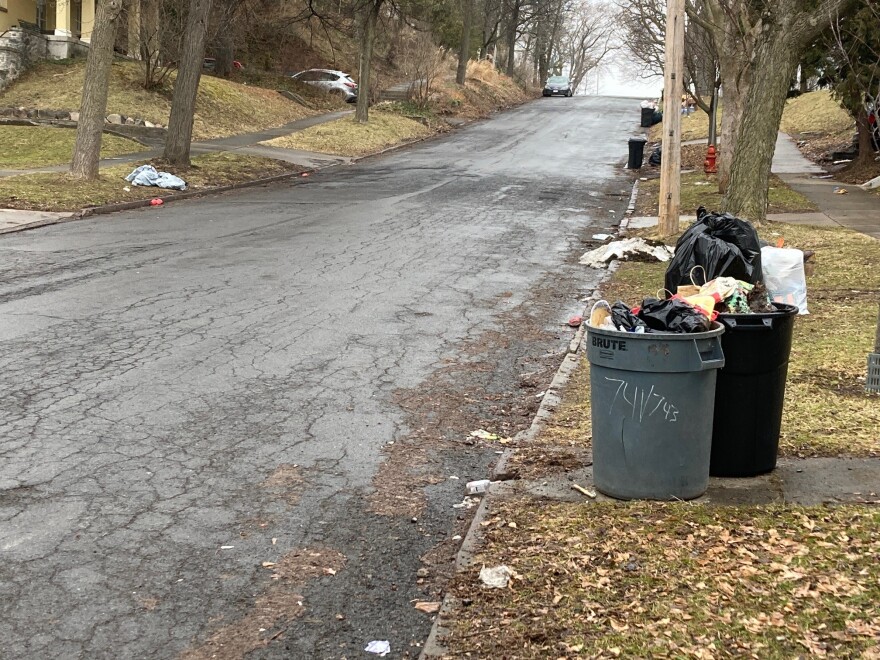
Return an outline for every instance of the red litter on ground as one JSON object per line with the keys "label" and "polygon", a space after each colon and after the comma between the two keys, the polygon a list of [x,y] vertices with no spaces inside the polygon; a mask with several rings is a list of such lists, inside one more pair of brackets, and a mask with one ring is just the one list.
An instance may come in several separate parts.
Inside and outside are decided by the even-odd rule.
{"label": "red litter on ground", "polygon": [[299,176],[304,177],[309,177],[310,175],[310,173],[308,172],[304,172]]}
{"label": "red litter on ground", "polygon": [[151,206],[156,206],[163,205],[163,200],[159,198],[155,198],[150,201]]}
{"label": "red litter on ground", "polygon": [[567,323],[571,327],[575,328],[580,327],[583,322],[583,317],[578,315],[570,318]]}

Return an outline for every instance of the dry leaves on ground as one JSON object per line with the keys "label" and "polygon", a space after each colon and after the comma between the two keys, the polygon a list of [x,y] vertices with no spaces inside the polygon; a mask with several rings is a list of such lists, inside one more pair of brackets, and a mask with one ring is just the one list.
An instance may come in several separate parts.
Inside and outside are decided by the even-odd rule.
{"label": "dry leaves on ground", "polygon": [[[676,503],[601,504],[577,505],[515,500],[496,503],[486,533],[485,549],[474,559],[474,568],[460,576],[453,592],[462,603],[449,621],[449,657],[563,658],[586,657],[736,657],[787,658],[801,655],[857,657],[875,652],[880,640],[880,510],[851,507],[823,508],[732,508]],[[507,590],[481,589],[477,576],[480,565],[507,565],[519,575]]]}

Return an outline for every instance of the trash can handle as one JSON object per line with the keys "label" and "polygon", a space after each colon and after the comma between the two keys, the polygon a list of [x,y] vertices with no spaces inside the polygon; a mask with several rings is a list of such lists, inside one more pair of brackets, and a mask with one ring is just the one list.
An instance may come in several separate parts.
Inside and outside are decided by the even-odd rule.
{"label": "trash can handle", "polygon": [[732,330],[735,330],[739,332],[744,331],[758,331],[773,330],[773,317],[768,317],[761,318],[762,324],[737,324],[736,319],[724,319],[724,323]]}
{"label": "trash can handle", "polygon": [[719,369],[724,367],[725,360],[721,346],[720,339],[716,337],[712,341],[711,347],[707,350],[701,352],[695,341],[694,346],[698,355],[699,365],[699,370]]}

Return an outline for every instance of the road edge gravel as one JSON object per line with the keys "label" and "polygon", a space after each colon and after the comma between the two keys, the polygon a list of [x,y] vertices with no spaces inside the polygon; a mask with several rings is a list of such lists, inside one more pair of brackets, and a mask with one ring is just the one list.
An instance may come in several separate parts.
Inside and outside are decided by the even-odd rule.
{"label": "road edge gravel", "polygon": [[[599,297],[599,288],[607,282],[619,266],[619,261],[612,261],[588,298],[582,316],[583,320],[567,349],[566,354],[556,372],[529,427],[514,436],[514,445],[520,445],[534,440],[545,426],[561,401],[562,392],[578,364],[579,355],[582,351],[587,328],[587,320],[593,304]],[[463,539],[455,560],[455,574],[460,573],[470,567],[481,537],[480,530],[488,512],[490,499],[495,487],[493,482],[483,496]],[[447,592],[444,596],[440,609],[435,617],[430,631],[419,656],[419,660],[430,660],[442,657],[447,652],[439,640],[446,631],[441,620],[455,608],[458,599]],[[490,479],[494,482],[506,480],[506,467],[516,447],[507,447],[490,472]]]}

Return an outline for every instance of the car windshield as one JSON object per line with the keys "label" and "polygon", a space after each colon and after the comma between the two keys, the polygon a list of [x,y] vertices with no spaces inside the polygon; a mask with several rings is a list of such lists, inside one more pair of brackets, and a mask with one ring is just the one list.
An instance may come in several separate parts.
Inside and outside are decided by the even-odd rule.
{"label": "car windshield", "polygon": [[553,76],[548,79],[548,83],[555,84],[564,84],[568,82],[567,78],[563,76]]}

